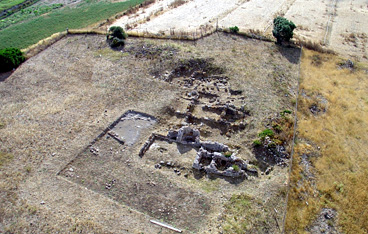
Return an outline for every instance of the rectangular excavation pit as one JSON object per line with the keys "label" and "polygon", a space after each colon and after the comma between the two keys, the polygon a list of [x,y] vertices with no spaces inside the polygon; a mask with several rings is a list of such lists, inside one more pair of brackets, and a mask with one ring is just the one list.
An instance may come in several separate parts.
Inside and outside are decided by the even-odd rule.
{"label": "rectangular excavation pit", "polygon": [[[138,157],[138,152],[142,142],[149,137],[151,132],[147,130],[154,125],[155,119],[151,116],[136,112],[131,111],[126,113],[112,124],[73,160],[60,171],[58,175],[81,186],[92,190],[129,207],[134,210],[144,213],[150,216],[154,219],[161,220],[181,229],[186,229],[192,232],[197,232],[203,222],[205,222],[207,214],[211,211],[210,200],[206,195],[199,191],[194,191],[181,183],[171,179],[163,173],[157,170],[152,166],[147,166],[144,159]],[[134,123],[138,123],[141,128],[137,127]],[[130,135],[130,139],[120,137],[125,137]],[[123,123],[125,121],[129,122],[129,125]],[[127,140],[132,140],[129,144]],[[114,133],[118,135],[113,137]],[[139,120],[135,122],[132,120]],[[125,133],[130,130],[131,132]]]}
{"label": "rectangular excavation pit", "polygon": [[156,123],[156,119],[154,117],[141,113],[133,111],[129,111],[123,115],[114,125],[107,133],[119,142],[123,143],[131,147],[138,139],[142,130],[148,128]]}

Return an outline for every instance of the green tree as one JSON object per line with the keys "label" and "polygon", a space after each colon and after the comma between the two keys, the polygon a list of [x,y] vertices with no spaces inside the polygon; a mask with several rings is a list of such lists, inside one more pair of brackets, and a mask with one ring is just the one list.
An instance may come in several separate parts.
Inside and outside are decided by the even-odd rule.
{"label": "green tree", "polygon": [[293,31],[296,27],[294,23],[291,21],[290,21],[283,17],[278,16],[278,17],[275,18],[273,22],[274,23],[274,27],[272,32],[274,37],[277,39],[277,44],[279,44],[281,45],[283,41],[290,41],[290,40],[293,36]]}
{"label": "green tree", "polygon": [[113,26],[109,28],[109,33],[108,37],[110,37],[114,38],[114,37],[119,39],[124,40],[127,38],[127,35],[122,27],[118,26]]}
{"label": "green tree", "polygon": [[6,48],[2,50],[0,50],[0,72],[6,72],[12,70],[12,69],[18,67],[24,60],[25,62],[25,58],[20,50],[16,48]]}
{"label": "green tree", "polygon": [[109,28],[109,32],[107,36],[107,40],[109,43],[111,47],[120,47],[125,45],[125,40],[127,37],[127,35],[122,27],[118,26],[113,26]]}

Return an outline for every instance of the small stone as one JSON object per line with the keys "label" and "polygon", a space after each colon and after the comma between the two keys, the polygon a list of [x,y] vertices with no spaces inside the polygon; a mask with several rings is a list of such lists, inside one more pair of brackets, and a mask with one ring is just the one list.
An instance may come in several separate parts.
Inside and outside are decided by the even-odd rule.
{"label": "small stone", "polygon": [[159,163],[160,165],[164,165],[166,163],[164,161],[160,161]]}
{"label": "small stone", "polygon": [[327,213],[324,215],[326,219],[332,219],[333,217],[328,213]]}
{"label": "small stone", "polygon": [[188,173],[185,173],[184,176],[186,179],[188,177]]}
{"label": "small stone", "polygon": [[180,176],[181,174],[180,170],[179,172],[178,170],[177,175]]}
{"label": "small stone", "polygon": [[43,205],[46,203],[43,201],[41,201],[40,204]]}
{"label": "small stone", "polygon": [[70,168],[69,171],[72,172],[75,170],[72,168]]}
{"label": "small stone", "polygon": [[270,173],[273,169],[273,167],[268,167],[265,172],[266,175],[270,174]]}
{"label": "small stone", "polygon": [[51,157],[52,156],[55,156],[56,154],[57,153],[52,153]]}

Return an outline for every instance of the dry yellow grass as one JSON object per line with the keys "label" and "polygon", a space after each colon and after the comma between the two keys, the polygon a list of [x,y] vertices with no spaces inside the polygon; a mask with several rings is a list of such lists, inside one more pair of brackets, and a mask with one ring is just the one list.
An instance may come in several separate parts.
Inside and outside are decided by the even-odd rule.
{"label": "dry yellow grass", "polygon": [[[293,187],[291,188],[286,221],[286,233],[308,233],[308,227],[315,219],[322,208],[333,208],[338,212],[337,221],[338,228],[345,233],[368,233],[368,185],[367,181],[368,175],[368,118],[368,89],[367,70],[359,68],[352,71],[348,69],[341,69],[337,65],[341,59],[334,55],[319,54],[308,50],[304,50],[301,66],[300,104],[298,110],[298,142],[294,159],[291,181]],[[306,178],[301,158],[303,154],[310,155],[312,168],[308,171],[314,174],[313,178]],[[321,112],[317,115],[313,115],[309,109],[315,103],[321,110],[326,109],[325,113]],[[313,55],[318,55],[322,57],[322,63],[319,67],[312,64]]]}

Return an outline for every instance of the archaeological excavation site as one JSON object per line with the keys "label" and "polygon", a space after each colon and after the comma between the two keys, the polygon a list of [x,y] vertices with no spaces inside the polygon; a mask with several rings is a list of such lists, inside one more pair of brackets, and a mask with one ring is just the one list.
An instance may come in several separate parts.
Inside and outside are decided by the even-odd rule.
{"label": "archaeological excavation site", "polygon": [[[367,194],[368,160],[368,105],[367,26],[368,5],[366,0],[122,0],[0,0],[0,233],[167,234],[179,233],[198,234],[302,234],[306,233],[319,234],[368,233]],[[3,63],[5,56],[13,58],[11,62]]]}
{"label": "archaeological excavation site", "polygon": [[[196,42],[191,42],[139,39],[129,39],[123,50],[106,55],[107,46],[101,37],[69,37],[53,46],[56,50],[67,47],[82,46],[104,66],[108,67],[107,74],[119,77],[125,85],[110,83],[114,81],[104,77],[107,90],[106,98],[110,103],[103,111],[103,120],[96,122],[102,131],[91,128],[91,140],[69,157],[70,161],[62,166],[56,178],[61,183],[73,183],[77,189],[83,188],[115,203],[124,211],[125,221],[135,217],[159,222],[187,233],[214,233],[224,229],[227,233],[238,232],[234,227],[239,210],[249,209],[249,216],[246,221],[249,232],[270,233],[280,232],[285,213],[289,160],[294,127],[294,103],[297,86],[297,68],[301,50],[293,48],[277,48],[274,44],[265,42],[254,46],[256,41],[220,33]],[[124,226],[126,231],[155,229],[170,233],[171,229],[145,222],[136,226]],[[115,72],[122,66],[127,68],[128,77]],[[90,66],[97,66],[81,57],[78,63]],[[265,51],[273,53],[275,59],[262,55]],[[293,57],[284,57],[282,53],[287,50]],[[262,65],[255,63],[254,58],[264,61]],[[90,44],[91,40],[99,40],[97,45]],[[123,89],[127,97],[119,95]],[[242,58],[234,60],[235,53]],[[237,201],[237,196],[245,196]],[[221,52],[223,56],[214,56]],[[99,73],[98,77],[107,75]],[[129,65],[134,60],[134,66]]]}

